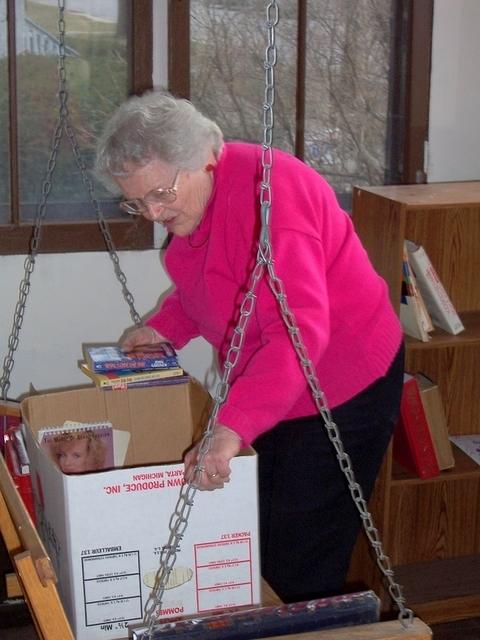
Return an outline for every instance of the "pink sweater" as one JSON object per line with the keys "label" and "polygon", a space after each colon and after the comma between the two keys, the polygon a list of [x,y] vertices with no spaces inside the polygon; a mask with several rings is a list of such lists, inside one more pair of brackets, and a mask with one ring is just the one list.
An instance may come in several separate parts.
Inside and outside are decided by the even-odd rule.
{"label": "pink sweater", "polygon": [[[332,190],[316,171],[284,152],[275,149],[272,172],[271,240],[276,273],[283,282],[289,306],[295,317],[311,360],[315,363],[320,385],[331,408],[347,401],[385,374],[399,347],[402,333],[398,319],[390,303],[386,284],[375,272],[355,232],[350,218],[339,206]],[[193,337],[202,336],[217,350],[223,366],[244,293],[249,287],[251,270],[255,262],[260,221],[258,192],[261,175],[260,146],[243,143],[227,143],[215,171],[213,192],[199,227],[188,238],[174,237],[166,252],[165,265],[176,288],[163,302],[160,308],[147,322],[180,349]],[[280,421],[318,413],[266,277],[259,283],[254,314],[250,317],[240,358],[230,377],[232,384],[229,395],[218,416],[219,422],[235,430],[247,444]]]}

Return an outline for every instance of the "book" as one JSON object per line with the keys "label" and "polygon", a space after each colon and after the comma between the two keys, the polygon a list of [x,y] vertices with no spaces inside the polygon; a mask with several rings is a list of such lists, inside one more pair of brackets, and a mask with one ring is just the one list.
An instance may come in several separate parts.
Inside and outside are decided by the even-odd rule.
{"label": "book", "polygon": [[449,333],[456,335],[464,330],[464,326],[446,290],[428,256],[423,246],[417,245],[413,242],[407,240],[406,242],[409,260],[424,300],[431,317],[434,324]]}
{"label": "book", "polygon": [[87,363],[81,362],[79,365],[81,371],[95,382],[96,386],[103,388],[123,388],[132,387],[138,383],[156,381],[167,378],[183,376],[185,371],[180,367],[170,367],[166,368],[126,372],[122,371],[116,371],[96,372],[91,370]]}
{"label": "book", "polygon": [[420,389],[417,379],[409,373],[405,373],[402,392],[399,419],[393,435],[393,457],[395,461],[422,479],[438,476],[440,472],[432,438],[421,398]]}
{"label": "book", "polygon": [[17,447],[17,432],[24,440],[20,430],[22,428],[18,425],[10,428],[4,436],[4,456],[6,464],[12,478],[14,485],[18,492],[33,523],[36,524],[36,515],[34,503],[34,497],[29,464],[25,464],[25,460],[21,462],[20,457],[24,454],[19,455]]}
{"label": "book", "polygon": [[188,383],[191,379],[190,374],[185,374],[183,375],[175,376],[130,383],[124,386],[119,386],[103,387],[103,391],[119,391],[127,389],[135,389],[152,387],[182,384]]}
{"label": "book", "polygon": [[21,423],[16,427],[10,428],[8,433],[13,442],[14,447],[16,452],[21,474],[30,473],[30,461],[26,447],[24,437],[23,430],[23,424]]}
{"label": "book", "polygon": [[162,342],[146,346],[141,349],[125,352],[117,345],[112,344],[98,345],[85,345],[84,349],[85,359],[91,371],[103,373],[114,370],[117,371],[127,371],[129,372],[143,370],[159,369],[179,367],[179,363],[177,355],[171,344],[167,342]]}
{"label": "book", "polygon": [[3,453],[5,436],[10,427],[19,425],[21,421],[20,403],[19,401],[4,399],[0,399],[0,453]]}
{"label": "book", "polygon": [[99,470],[110,469],[114,466],[113,426],[110,422],[90,423],[81,423],[73,421],[67,421],[61,426],[44,427],[38,431],[38,441],[47,454],[63,473],[68,474]]}
{"label": "book", "polygon": [[454,467],[455,463],[452,446],[449,437],[447,421],[443,405],[440,391],[438,385],[422,373],[416,373],[415,376],[419,385],[421,398],[423,406],[432,438],[439,468],[441,471]]}
{"label": "book", "polygon": [[458,447],[465,453],[473,460],[480,465],[480,434],[470,434],[468,435],[462,435],[450,436],[450,441]]}
{"label": "book", "polygon": [[429,333],[433,331],[434,327],[422,296],[417,284],[416,279],[409,262],[406,243],[404,243],[402,266],[402,282],[400,312],[400,320],[405,333],[426,343],[431,339]]}

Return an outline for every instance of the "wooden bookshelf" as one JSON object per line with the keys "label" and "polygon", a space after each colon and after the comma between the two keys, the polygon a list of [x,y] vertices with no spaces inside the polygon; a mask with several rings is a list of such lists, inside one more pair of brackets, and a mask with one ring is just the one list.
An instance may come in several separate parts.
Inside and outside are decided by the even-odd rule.
{"label": "wooden bookshelf", "polygon": [[[354,188],[352,219],[373,264],[388,283],[392,302],[398,311],[400,303],[402,251],[404,238],[423,245],[463,321],[466,330],[455,337],[437,328],[428,343],[406,337],[406,369],[411,372],[422,372],[437,382],[441,392],[450,435],[480,433],[480,238],[480,181],[436,184]],[[422,481],[393,462],[390,448],[382,468],[371,504],[372,512],[387,554],[397,572],[400,585],[404,581],[408,606],[428,624],[480,615],[480,580],[478,572],[480,561],[480,466],[454,446],[455,466],[432,479]],[[369,565],[372,556],[365,554],[365,542],[359,541],[352,562],[351,575],[355,581],[361,579],[381,592],[375,572]],[[430,594],[425,576],[434,584]],[[455,589],[450,585],[455,574]]]}

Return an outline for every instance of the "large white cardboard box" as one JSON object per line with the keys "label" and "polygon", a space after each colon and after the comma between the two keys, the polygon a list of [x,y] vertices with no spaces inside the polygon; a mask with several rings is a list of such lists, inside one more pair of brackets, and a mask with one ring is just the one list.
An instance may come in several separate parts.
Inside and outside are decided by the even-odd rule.
{"label": "large white cardboard box", "polygon": [[[141,621],[159,563],[160,553],[169,536],[169,523],[178,501],[183,475],[182,455],[207,420],[210,397],[196,381],[185,384],[118,391],[105,391],[90,387],[28,397],[21,406],[31,464],[39,530],[57,573],[59,592],[77,640],[126,638],[128,626]],[[260,578],[257,499],[257,460],[253,449],[246,449],[233,460],[231,482],[221,490],[197,493],[173,571],[162,601],[161,618],[208,613],[225,608],[260,604]],[[129,431],[131,435],[124,468],[74,475],[64,475],[38,445],[36,432],[42,427],[62,424],[67,420],[86,422],[111,421],[116,429]]]}

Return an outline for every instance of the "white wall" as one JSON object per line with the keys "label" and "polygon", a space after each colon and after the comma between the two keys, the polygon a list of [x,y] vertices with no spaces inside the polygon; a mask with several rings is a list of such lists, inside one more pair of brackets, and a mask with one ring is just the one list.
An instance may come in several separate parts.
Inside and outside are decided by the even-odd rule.
{"label": "white wall", "polygon": [[[77,361],[82,358],[82,343],[88,342],[116,340],[132,321],[107,252],[69,254],[40,254],[37,259],[13,370],[9,397],[15,398],[28,392],[31,384],[37,391],[88,383],[88,379],[78,370]],[[129,289],[134,296],[137,312],[143,316],[154,308],[160,296],[170,288],[170,282],[162,265],[159,250],[140,252],[119,252],[120,264],[126,275]],[[24,256],[0,256],[0,366],[3,366],[20,282],[24,276]],[[215,388],[216,380],[212,348],[202,339],[197,339],[179,352],[182,366],[210,389]],[[156,0],[153,5],[154,43],[153,77],[155,86],[167,86],[167,0]],[[160,247],[163,233],[156,228],[156,245]]]}
{"label": "white wall", "polygon": [[[10,397],[14,398],[29,391],[30,384],[41,390],[83,383],[87,379],[77,370],[77,360],[81,358],[81,345],[85,342],[114,340],[132,323],[107,253],[86,253],[62,255],[39,255],[32,279],[32,287],[11,379]],[[429,181],[480,179],[480,127],[477,122],[480,111],[480,92],[477,69],[480,59],[480,0],[435,0],[431,97]],[[143,315],[151,310],[159,297],[170,285],[156,250],[142,252],[120,252],[120,259],[139,313]],[[0,256],[0,358],[3,363],[20,281],[23,276],[23,256]],[[216,383],[212,374],[212,349],[202,340],[197,340],[180,352],[183,366],[210,388]],[[154,66],[154,85],[166,85],[166,0],[154,2],[155,47]]]}
{"label": "white wall", "polygon": [[429,134],[429,145],[427,169],[429,182],[480,179],[480,85],[479,81],[480,49],[480,0],[434,0],[434,15]]}
{"label": "white wall", "polygon": [[[15,398],[29,391],[30,385],[39,390],[43,390],[88,383],[88,379],[78,370],[77,363],[82,357],[82,343],[88,342],[117,340],[124,330],[133,324],[119,284],[114,274],[111,260],[107,252],[68,254],[41,254],[37,257],[13,369],[9,397]],[[159,250],[140,252],[119,252],[120,264],[127,277],[127,284],[134,297],[137,311],[142,316],[154,308],[160,296],[170,288],[170,282],[161,264]],[[0,337],[2,364],[6,351],[20,282],[24,276],[24,259],[21,255],[0,257],[0,288],[1,294],[0,317]],[[212,350],[205,341],[198,339],[179,352],[182,365],[193,375],[210,387],[215,382],[210,372],[213,358]]]}

